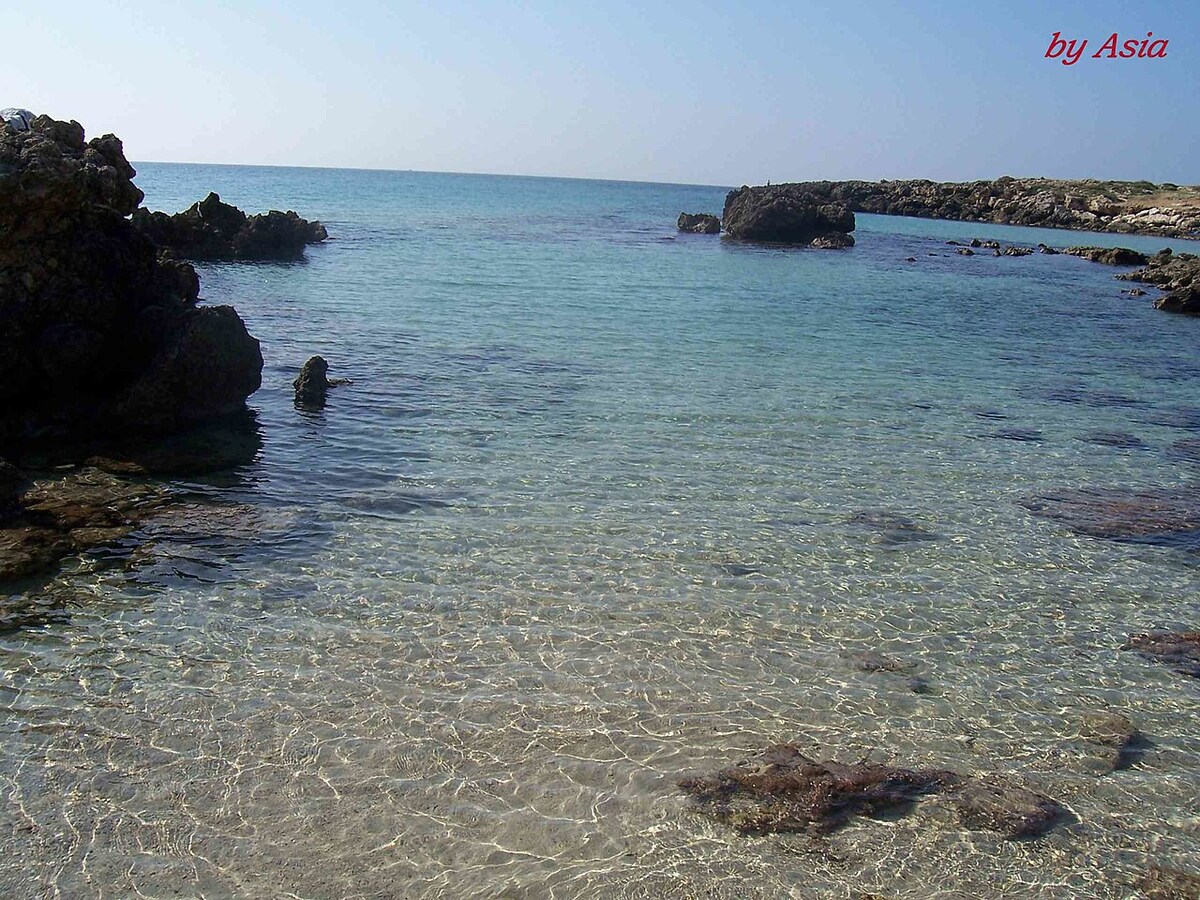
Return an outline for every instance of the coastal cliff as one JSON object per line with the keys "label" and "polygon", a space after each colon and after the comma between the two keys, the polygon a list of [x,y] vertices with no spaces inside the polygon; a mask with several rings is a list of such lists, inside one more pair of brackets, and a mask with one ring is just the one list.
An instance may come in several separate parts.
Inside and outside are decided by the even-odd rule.
{"label": "coastal cliff", "polygon": [[827,203],[840,204],[856,212],[1158,236],[1174,238],[1200,238],[1200,187],[1182,187],[1172,184],[1086,180],[1020,179],[1006,176],[990,181],[940,183],[927,180],[865,181],[811,181],[780,186]]}

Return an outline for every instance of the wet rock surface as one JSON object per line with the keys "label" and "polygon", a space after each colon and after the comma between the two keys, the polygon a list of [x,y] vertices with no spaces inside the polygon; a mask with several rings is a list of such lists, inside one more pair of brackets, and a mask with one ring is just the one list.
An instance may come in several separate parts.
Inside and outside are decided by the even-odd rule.
{"label": "wet rock surface", "polygon": [[1133,650],[1148,659],[1166,664],[1178,673],[1195,678],[1200,678],[1200,631],[1192,632],[1155,632],[1133,635],[1122,649]]}
{"label": "wet rock surface", "polygon": [[0,448],[34,439],[168,431],[240,409],[260,384],[262,359],[258,344],[231,307],[196,307],[200,281],[191,267],[166,256],[127,219],[142,200],[119,140],[111,134],[86,142],[82,126],[39,116],[26,133],[0,129],[0,336],[6,351],[0,359],[0,400],[7,414],[0,419]]}
{"label": "wet rock surface", "polygon": [[677,227],[679,231],[698,234],[714,235],[719,233],[721,229],[721,220],[716,216],[704,213],[695,214],[681,213],[677,221]]}
{"label": "wet rock surface", "polygon": [[1192,550],[1200,549],[1200,488],[1181,487],[1176,489],[1130,490],[1115,488],[1095,488],[1071,489],[1022,501],[1022,505],[1033,515],[1057,521],[1077,534],[1122,542],[1143,543]]}
{"label": "wet rock surface", "polygon": [[236,207],[221,201],[218,194],[212,193],[183,212],[172,215],[141,209],[134,211],[132,224],[161,248],[167,249],[179,257],[198,260],[295,260],[303,258],[305,246],[323,242],[329,235],[321,222],[311,222],[300,217],[296,212],[272,210],[264,214],[248,215]]}
{"label": "wet rock surface", "polygon": [[1065,808],[1050,798],[1019,786],[989,782],[941,769],[909,769],[865,762],[814,761],[793,744],[781,744],[770,747],[739,764],[710,775],[685,778],[677,783],[699,811],[748,835],[795,832],[828,833],[846,825],[853,817],[899,814],[912,810],[921,798],[941,793],[957,811],[961,823],[971,829],[994,831],[1013,839],[1041,836],[1070,817]]}
{"label": "wet rock surface", "polygon": [[823,199],[797,185],[746,186],[728,193],[721,220],[726,234],[734,238],[753,241],[781,243],[828,248],[853,246],[854,214],[843,204]]}

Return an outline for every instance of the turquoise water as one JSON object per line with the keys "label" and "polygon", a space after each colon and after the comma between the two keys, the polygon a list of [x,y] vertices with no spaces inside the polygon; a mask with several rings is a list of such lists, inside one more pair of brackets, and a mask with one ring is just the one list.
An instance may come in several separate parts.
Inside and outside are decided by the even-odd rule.
{"label": "turquoise water", "polygon": [[[180,210],[212,189],[244,209],[291,208],[326,223],[334,239],[296,264],[200,266],[206,300],[234,303],[264,347],[264,386],[252,399],[264,445],[255,464],[190,486],[238,506],[220,523],[161,529],[124,564],[89,556],[62,577],[89,597],[66,622],[0,637],[0,894],[16,897],[855,897],[1129,897],[1151,864],[1200,871],[1197,683],[1118,648],[1132,632],[1200,623],[1197,559],[1181,550],[1084,538],[1026,512],[1022,499],[1070,487],[1186,487],[1198,473],[1171,448],[1200,430],[1200,324],[1123,295],[1113,269],[1067,256],[958,257],[947,239],[1162,247],[1162,240],[859,215],[858,245],[846,253],[763,249],[674,232],[679,211],[720,211],[724,188],[438,174],[143,164],[137,180],[151,209]],[[785,739],[823,756],[942,766],[1011,780],[1061,799],[1078,820],[1033,843],[964,830],[936,799],[896,821],[861,820],[829,837],[742,837],[689,811],[673,782]],[[1128,714],[1153,743],[1137,767],[1108,775],[1078,729],[1083,714],[1108,707]],[[292,408],[290,379],[314,352],[350,380],[319,414]],[[912,663],[907,674],[860,672],[853,655],[872,649]],[[897,534],[861,521],[906,516],[920,528]],[[1138,438],[1141,450],[1096,444],[1097,431]]]}

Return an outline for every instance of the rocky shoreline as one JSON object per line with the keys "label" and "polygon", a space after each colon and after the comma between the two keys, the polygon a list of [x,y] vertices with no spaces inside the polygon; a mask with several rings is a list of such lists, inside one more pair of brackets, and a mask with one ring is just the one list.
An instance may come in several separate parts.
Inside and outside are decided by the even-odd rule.
{"label": "rocky shoreline", "polygon": [[327,238],[325,229],[290,212],[248,216],[212,195],[176,217],[146,211],[120,140],[111,134],[86,141],[83,126],[38,115],[24,131],[0,125],[0,333],[6,349],[0,367],[0,579],[0,628],[19,627],[71,602],[54,578],[62,561],[91,549],[122,543],[171,500],[172,487],[158,478],[230,469],[252,461],[262,447],[257,424],[245,401],[262,385],[262,349],[233,307],[201,305],[199,275],[182,257],[213,259],[296,259],[307,245]]}
{"label": "rocky shoreline", "polygon": [[[761,240],[788,240],[781,237],[751,237],[744,223],[747,205],[769,207],[788,197],[789,204],[842,209],[835,221],[844,221],[844,214],[856,212],[937,219],[1191,239],[1200,239],[1200,186],[1184,187],[1173,184],[1088,180],[1020,179],[1008,177],[961,183],[941,183],[922,179],[870,182],[857,180],[801,182],[741,188],[729,193],[723,220],[708,214],[681,214],[678,230],[715,235],[723,229],[730,236]],[[847,233],[854,227],[833,229]],[[730,200],[738,198],[731,211]]]}
{"label": "rocky shoreline", "polygon": [[856,212],[1129,234],[1200,239],[1200,187],[1184,188],[1171,184],[1085,180],[1020,179],[1007,177],[963,183],[940,183],[922,179],[891,181],[815,181],[790,184],[785,187],[809,194],[820,202],[839,203]]}

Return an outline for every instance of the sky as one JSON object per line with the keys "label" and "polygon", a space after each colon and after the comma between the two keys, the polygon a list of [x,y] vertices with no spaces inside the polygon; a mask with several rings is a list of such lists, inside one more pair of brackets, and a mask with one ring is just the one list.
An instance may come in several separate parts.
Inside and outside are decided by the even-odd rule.
{"label": "sky", "polygon": [[[0,106],[18,106],[81,122],[92,136],[112,131],[123,139],[130,160],[372,168],[538,175],[722,185],[817,179],[926,177],[941,180],[1026,176],[1119,178],[1200,184],[1200,119],[1194,101],[1200,82],[1200,0],[970,3],[926,2],[639,2],[418,3],[353,0],[111,2],[107,0],[1,0]],[[1166,59],[1093,59],[1092,54],[1113,31],[1125,39],[1168,39]],[[1089,42],[1085,54],[1072,67],[1044,57],[1054,32]]]}

